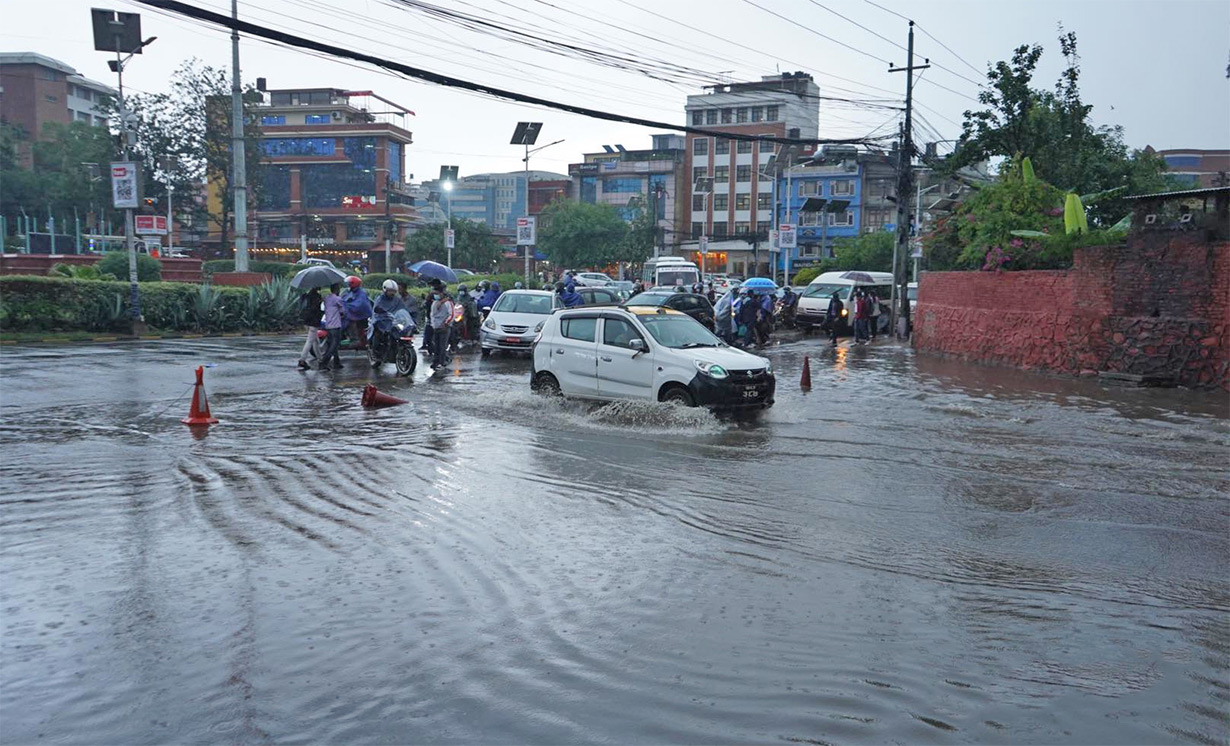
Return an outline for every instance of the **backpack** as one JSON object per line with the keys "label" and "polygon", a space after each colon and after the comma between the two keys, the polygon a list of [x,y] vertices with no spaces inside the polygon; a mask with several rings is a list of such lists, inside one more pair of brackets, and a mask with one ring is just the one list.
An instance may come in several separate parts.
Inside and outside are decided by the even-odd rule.
{"label": "backpack", "polygon": [[305,293],[300,296],[298,303],[298,316],[302,323],[309,326],[319,324],[321,317],[321,313],[319,308],[319,304],[311,304],[311,293]]}

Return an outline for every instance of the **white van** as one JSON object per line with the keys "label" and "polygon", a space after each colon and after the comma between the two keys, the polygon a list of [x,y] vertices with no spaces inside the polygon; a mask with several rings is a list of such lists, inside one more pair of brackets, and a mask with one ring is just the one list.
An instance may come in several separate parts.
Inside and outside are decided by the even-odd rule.
{"label": "white van", "polygon": [[678,285],[688,288],[700,281],[700,272],[698,266],[682,257],[670,256],[665,256],[650,259],[645,262],[642,279],[646,287],[664,286],[671,287]]}
{"label": "white van", "polygon": [[843,333],[852,328],[853,312],[851,301],[856,289],[873,289],[880,300],[881,314],[889,313],[889,304],[892,292],[893,276],[890,272],[837,271],[824,273],[816,277],[801,293],[796,312],[796,323],[803,327],[817,327],[825,322],[831,297],[835,291],[844,305],[843,317],[839,322],[838,333]]}

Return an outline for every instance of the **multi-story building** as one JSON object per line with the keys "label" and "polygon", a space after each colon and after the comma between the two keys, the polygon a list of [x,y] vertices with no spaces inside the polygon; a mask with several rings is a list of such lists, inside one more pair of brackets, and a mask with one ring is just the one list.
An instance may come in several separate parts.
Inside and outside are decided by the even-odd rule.
{"label": "multi-story building", "polygon": [[382,264],[385,238],[401,253],[400,242],[416,217],[404,172],[405,147],[413,142],[404,120],[414,112],[369,92],[321,88],[265,91],[260,110],[261,138],[260,189],[255,208],[250,217],[254,256],[298,255],[302,236],[306,236],[310,253],[342,259],[363,259],[371,252],[371,261]]}
{"label": "multi-story building", "polygon": [[[452,217],[459,217],[485,224],[496,231],[515,230],[517,218],[526,215],[527,174],[524,170],[515,172],[479,174],[461,177],[451,190],[444,190],[439,179],[425,181],[422,185],[434,194],[438,194],[440,204],[446,211],[451,207]],[[540,195],[553,194],[561,188],[561,183],[569,181],[565,175],[552,172],[531,170],[528,174],[531,205]],[[542,191],[538,191],[541,183]]]}
{"label": "multi-story building", "polygon": [[[1167,164],[1166,178],[1175,188],[1198,188],[1230,185],[1230,150],[1175,149],[1155,151]],[[1145,150],[1152,151],[1152,147]]]}
{"label": "multi-story building", "polygon": [[679,209],[681,198],[687,188],[686,139],[683,135],[660,134],[652,136],[652,147],[647,150],[626,150],[622,145],[604,146],[604,152],[584,154],[582,163],[569,164],[573,197],[582,202],[613,205],[625,220],[632,220],[638,208],[654,210],[660,234],[660,253],[678,253],[680,247],[687,239],[687,211]]}
{"label": "multi-story building", "polygon": [[[42,139],[46,135],[44,124],[51,123],[67,124],[76,121],[104,128],[108,125],[104,105],[108,98],[117,95],[114,88],[79,75],[75,69],[63,62],[32,52],[0,53],[0,120],[21,128],[34,139]],[[27,167],[31,164],[31,153],[27,147],[19,156]]]}
{"label": "multi-story building", "polygon": [[[768,271],[771,254],[768,241],[773,219],[774,173],[766,167],[771,157],[777,154],[781,146],[771,141],[734,140],[720,136],[724,133],[781,138],[814,139],[818,137],[819,89],[809,74],[797,72],[762,77],[759,81],[712,86],[706,94],[689,96],[685,107],[688,125],[706,129],[714,134],[688,133],[686,143],[686,178],[684,199],[690,210],[689,233],[692,241],[707,235],[710,255],[704,257],[707,269],[745,275]],[[704,194],[694,189],[698,179],[712,178],[712,191]],[[694,250],[698,244],[690,243],[686,246]],[[703,259],[693,251],[692,258]]]}

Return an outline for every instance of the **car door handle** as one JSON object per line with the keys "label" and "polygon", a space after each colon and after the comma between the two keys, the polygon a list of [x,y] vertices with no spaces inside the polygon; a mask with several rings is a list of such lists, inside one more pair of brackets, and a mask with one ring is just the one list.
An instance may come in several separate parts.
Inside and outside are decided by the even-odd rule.
{"label": "car door handle", "polygon": [[605,362],[612,362],[612,357],[606,356],[601,356],[601,360]]}
{"label": "car door handle", "polygon": [[565,354],[565,350],[563,349],[558,349],[554,352],[557,352],[555,353],[561,355]]}

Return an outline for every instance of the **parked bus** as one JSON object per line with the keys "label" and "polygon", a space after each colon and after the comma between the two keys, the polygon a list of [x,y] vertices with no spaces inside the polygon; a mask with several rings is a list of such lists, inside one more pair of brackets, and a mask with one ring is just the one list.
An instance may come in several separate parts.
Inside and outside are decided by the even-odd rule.
{"label": "parked bus", "polygon": [[669,256],[664,256],[650,259],[645,262],[642,280],[647,287],[662,286],[674,286],[679,283],[688,288],[700,281],[700,272],[697,265],[681,257]]}

